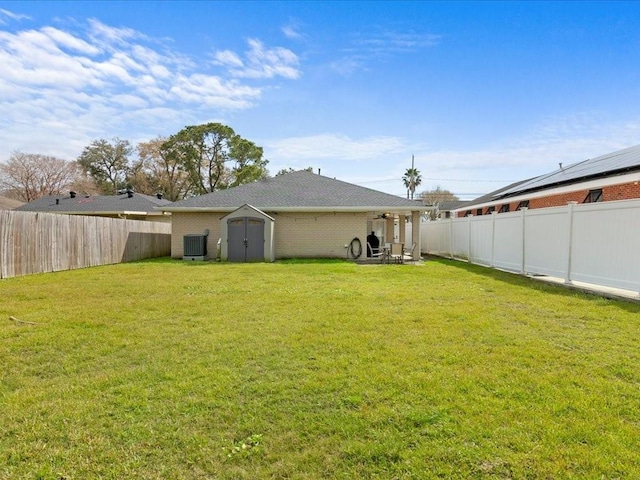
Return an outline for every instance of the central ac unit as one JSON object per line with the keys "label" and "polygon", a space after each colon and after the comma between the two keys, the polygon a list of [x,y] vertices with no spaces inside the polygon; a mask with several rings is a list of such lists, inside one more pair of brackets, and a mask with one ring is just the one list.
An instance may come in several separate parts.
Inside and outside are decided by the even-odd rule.
{"label": "central ac unit", "polygon": [[204,260],[207,254],[207,236],[198,234],[190,234],[183,237],[183,242],[184,250],[183,259],[188,260]]}

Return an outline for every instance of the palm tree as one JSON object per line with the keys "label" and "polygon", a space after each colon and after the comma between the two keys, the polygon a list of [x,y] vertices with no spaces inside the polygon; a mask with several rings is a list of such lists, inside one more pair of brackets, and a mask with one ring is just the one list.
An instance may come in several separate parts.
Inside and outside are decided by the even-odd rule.
{"label": "palm tree", "polygon": [[402,179],[404,184],[407,189],[407,198],[413,200],[415,191],[417,187],[421,184],[421,176],[419,171],[413,167],[408,169],[407,169]]}

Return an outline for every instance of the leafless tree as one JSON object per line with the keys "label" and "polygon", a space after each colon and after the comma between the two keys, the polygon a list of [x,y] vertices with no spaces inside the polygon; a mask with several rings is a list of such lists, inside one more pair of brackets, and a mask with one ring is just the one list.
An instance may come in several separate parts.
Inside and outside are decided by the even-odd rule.
{"label": "leafless tree", "polygon": [[439,203],[443,201],[458,201],[460,198],[448,190],[441,187],[442,186],[438,186],[430,190],[424,191],[419,195],[425,205],[434,205]]}
{"label": "leafless tree", "polygon": [[46,195],[57,195],[69,188],[77,180],[80,171],[76,162],[70,161],[47,155],[18,152],[12,153],[7,163],[0,163],[0,184],[8,196],[25,202],[29,202]]}

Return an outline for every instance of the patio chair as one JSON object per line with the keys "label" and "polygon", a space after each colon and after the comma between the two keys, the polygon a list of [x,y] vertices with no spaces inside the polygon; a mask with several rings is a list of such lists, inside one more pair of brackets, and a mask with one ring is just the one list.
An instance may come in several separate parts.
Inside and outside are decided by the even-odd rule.
{"label": "patio chair", "polygon": [[389,256],[389,260],[391,261],[392,260],[396,263],[403,263],[403,251],[404,245],[401,243],[392,243],[391,246]]}
{"label": "patio chair", "polygon": [[383,262],[385,258],[385,253],[384,249],[380,248],[374,248],[369,244],[371,243],[367,242],[367,251],[371,253],[370,258],[379,258],[381,262]]}
{"label": "patio chair", "polygon": [[411,248],[404,248],[403,251],[403,260],[406,261],[415,261],[414,258],[414,252],[417,245],[416,242],[413,242]]}

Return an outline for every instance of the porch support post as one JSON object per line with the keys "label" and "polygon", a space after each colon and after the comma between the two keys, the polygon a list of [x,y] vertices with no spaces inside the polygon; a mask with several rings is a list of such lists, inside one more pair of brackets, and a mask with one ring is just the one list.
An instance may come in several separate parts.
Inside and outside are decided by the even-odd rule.
{"label": "porch support post", "polygon": [[412,241],[416,243],[416,247],[413,252],[413,260],[415,261],[420,259],[421,255],[421,217],[419,211],[411,211],[412,231]]}
{"label": "porch support post", "polygon": [[406,215],[402,214],[399,214],[399,221],[398,219],[399,227],[399,242],[405,245],[406,247]]}
{"label": "porch support post", "polygon": [[385,242],[388,243],[393,243],[394,241],[394,220],[393,216],[390,215],[390,216],[386,218],[385,238]]}

